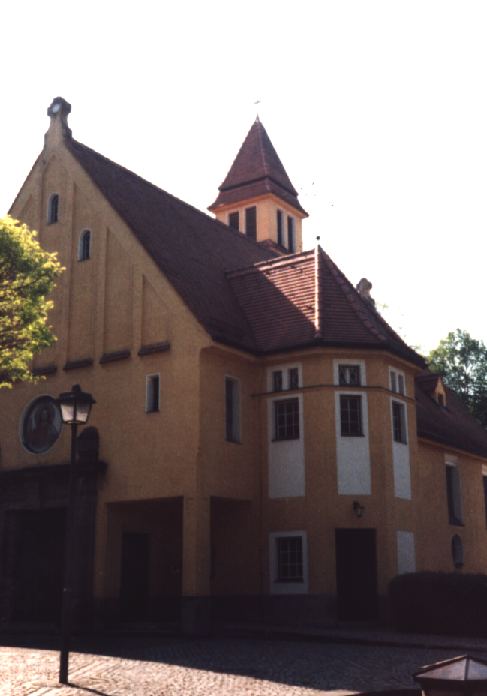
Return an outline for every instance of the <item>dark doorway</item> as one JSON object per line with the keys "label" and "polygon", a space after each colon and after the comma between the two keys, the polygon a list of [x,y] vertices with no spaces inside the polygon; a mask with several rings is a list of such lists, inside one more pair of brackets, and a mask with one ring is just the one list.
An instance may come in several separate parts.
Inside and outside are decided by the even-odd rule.
{"label": "dark doorway", "polygon": [[339,620],[371,620],[377,617],[377,574],[376,529],[335,529],[336,549],[336,567],[338,616]]}
{"label": "dark doorway", "polygon": [[46,509],[44,510],[22,511],[17,513],[17,534],[18,546],[15,553],[16,558],[14,575],[15,581],[13,619],[23,621],[59,621],[61,612],[63,578],[64,573],[65,537],[65,509]]}
{"label": "dark doorway", "polygon": [[148,608],[149,584],[150,538],[149,533],[124,532],[122,536],[122,549],[121,560],[120,597],[122,618],[128,620],[146,619]]}

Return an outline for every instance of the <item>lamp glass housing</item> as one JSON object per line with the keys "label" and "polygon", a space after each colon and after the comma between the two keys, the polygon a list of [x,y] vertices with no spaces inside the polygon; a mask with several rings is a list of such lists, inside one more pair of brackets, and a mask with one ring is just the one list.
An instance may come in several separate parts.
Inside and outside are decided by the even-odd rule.
{"label": "lamp glass housing", "polygon": [[79,385],[75,385],[70,392],[65,392],[60,395],[58,400],[58,404],[60,408],[62,421],[66,424],[85,424],[88,420],[92,406],[95,402],[91,394],[81,391]]}

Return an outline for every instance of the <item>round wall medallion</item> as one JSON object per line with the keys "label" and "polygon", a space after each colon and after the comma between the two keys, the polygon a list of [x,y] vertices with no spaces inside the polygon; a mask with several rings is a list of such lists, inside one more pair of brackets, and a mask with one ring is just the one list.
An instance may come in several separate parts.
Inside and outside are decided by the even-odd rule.
{"label": "round wall medallion", "polygon": [[23,416],[21,431],[23,444],[30,452],[37,453],[43,453],[49,450],[58,438],[62,427],[62,423],[59,409],[54,399],[49,396],[43,396],[34,400],[27,408]]}

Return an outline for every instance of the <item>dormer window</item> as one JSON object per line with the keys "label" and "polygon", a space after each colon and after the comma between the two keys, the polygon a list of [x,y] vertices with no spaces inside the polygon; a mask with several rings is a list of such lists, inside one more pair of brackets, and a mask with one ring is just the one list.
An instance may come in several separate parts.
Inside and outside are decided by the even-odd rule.
{"label": "dormer window", "polygon": [[58,222],[59,206],[59,195],[56,193],[50,196],[48,205],[48,209],[47,220],[48,224],[53,224]]}
{"label": "dormer window", "polygon": [[90,230],[86,229],[81,232],[79,240],[78,249],[78,261],[84,261],[89,259],[91,254],[91,234]]}

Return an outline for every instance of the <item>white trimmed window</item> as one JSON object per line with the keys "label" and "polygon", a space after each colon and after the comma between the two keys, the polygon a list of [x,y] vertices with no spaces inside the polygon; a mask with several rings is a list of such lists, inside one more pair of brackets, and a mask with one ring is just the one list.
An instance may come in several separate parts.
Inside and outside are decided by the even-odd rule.
{"label": "white trimmed window", "polygon": [[389,368],[390,390],[395,393],[403,395],[406,395],[405,378],[404,372],[399,371],[394,368]]}
{"label": "white trimmed window", "polygon": [[333,380],[335,385],[340,386],[347,386],[354,387],[366,385],[366,378],[365,361],[354,359],[333,360]]}
{"label": "white trimmed window", "polygon": [[302,370],[300,364],[291,364],[287,365],[282,365],[268,369],[267,380],[268,391],[277,392],[298,389],[302,386]]}
{"label": "white trimmed window", "polygon": [[394,441],[403,444],[407,444],[407,430],[406,407],[404,403],[392,400],[392,415],[393,437]]}
{"label": "white trimmed window", "polygon": [[228,442],[240,442],[240,384],[238,380],[232,377],[225,377],[225,437]]}
{"label": "white trimmed window", "polygon": [[160,403],[160,378],[159,374],[152,374],[146,376],[146,404],[145,409],[146,413],[158,412]]}
{"label": "white trimmed window", "polygon": [[271,592],[276,594],[303,593],[308,592],[308,556],[306,531],[292,531],[290,532],[278,532],[270,534],[270,578]]}
{"label": "white trimmed window", "polygon": [[461,486],[459,470],[455,462],[447,461],[446,464],[446,481],[447,499],[449,524],[463,526],[463,509],[461,495]]}

